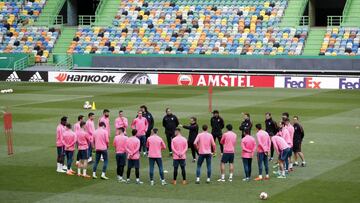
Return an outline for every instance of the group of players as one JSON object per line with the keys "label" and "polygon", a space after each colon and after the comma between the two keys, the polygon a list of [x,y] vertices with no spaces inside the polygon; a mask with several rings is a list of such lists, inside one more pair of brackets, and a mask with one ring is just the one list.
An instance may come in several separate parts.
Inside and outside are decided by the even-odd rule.
{"label": "group of players", "polygon": [[[162,124],[165,130],[167,145],[158,134],[158,129],[154,127],[154,118],[145,105],[142,105],[136,117],[131,124],[131,136],[126,136],[126,130],[129,126],[128,120],[124,115],[124,111],[119,111],[119,115],[114,122],[116,131],[113,143],[116,155],[117,171],[118,182],[130,183],[131,168],[135,168],[136,183],[141,185],[140,176],[140,161],[141,151],[149,160],[149,168],[150,184],[154,186],[154,164],[158,166],[162,185],[166,185],[162,160],[162,150],[168,148],[170,156],[172,156],[174,169],[172,184],[176,184],[179,166],[181,168],[182,184],[187,184],[186,177],[186,153],[190,147],[193,161],[197,162],[196,177],[196,184],[200,183],[201,166],[206,160],[207,170],[206,184],[211,182],[211,158],[216,155],[216,139],[220,143],[221,161],[220,166],[221,176],[218,182],[225,182],[225,165],[229,163],[229,181],[233,181],[235,151],[237,136],[231,124],[225,126],[224,121],[217,110],[212,112],[210,132],[207,125],[202,125],[202,132],[199,133],[199,126],[195,117],[190,117],[190,125],[181,125],[176,116],[172,113],[170,108],[166,108],[166,112]],[[261,124],[256,124],[256,140],[251,134],[252,124],[249,113],[243,113],[244,119],[239,128],[241,132],[241,153],[245,174],[243,181],[250,181],[253,155],[257,152],[259,175],[255,180],[269,180],[269,161],[273,160],[275,150],[278,155],[277,166],[279,171],[273,171],[277,178],[286,178],[287,173],[293,171],[293,166],[299,166],[298,155],[302,161],[301,166],[307,165],[300,147],[304,136],[304,131],[297,116],[293,116],[293,125],[290,121],[289,115],[286,111],[282,116],[282,121],[278,124],[272,118],[271,113],[265,113],[265,130]],[[86,122],[83,115],[78,116],[78,122],[72,126],[67,120],[66,116],[62,117],[56,133],[57,159],[57,172],[80,176],[86,178],[91,178],[87,173],[87,164],[93,161],[91,152],[95,151],[95,159],[92,169],[92,179],[97,179],[97,167],[100,161],[104,161],[100,178],[105,180],[109,179],[106,175],[109,157],[108,153],[111,131],[109,116],[110,111],[105,109],[95,126],[95,113],[89,113]],[[74,152],[77,147],[76,161],[77,173],[71,168],[73,162]],[[181,127],[189,131],[188,140],[182,135]],[[124,175],[124,169],[127,164],[126,179]],[[265,178],[261,175],[265,167]],[[225,127],[227,132],[222,132]]]}

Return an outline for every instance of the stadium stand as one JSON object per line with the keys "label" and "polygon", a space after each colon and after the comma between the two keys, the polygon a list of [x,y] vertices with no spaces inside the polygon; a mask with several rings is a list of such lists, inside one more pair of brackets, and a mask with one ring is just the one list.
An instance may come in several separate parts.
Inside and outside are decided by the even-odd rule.
{"label": "stadium stand", "polygon": [[36,62],[46,62],[60,32],[60,30],[54,28],[29,26],[34,23],[40,14],[46,3],[46,0],[30,0],[28,1],[4,1],[0,2],[0,43],[0,53],[30,53],[34,54]]}
{"label": "stadium stand", "polygon": [[322,46],[320,51],[320,55],[332,56],[343,55],[349,55],[351,56],[360,55],[360,50],[359,46],[360,38],[360,28],[358,27],[354,28],[346,27],[332,27],[334,28],[328,27],[322,44]]}
{"label": "stadium stand", "polygon": [[59,30],[53,28],[41,27],[22,27],[12,28],[8,31],[3,27],[0,34],[1,43],[0,48],[0,53],[34,53],[36,62],[46,62],[49,55],[59,34]]}
{"label": "stadium stand", "polygon": [[260,55],[301,55],[307,35],[308,27],[278,27],[287,5],[288,0],[269,1],[265,0],[247,1],[237,1],[233,0],[223,1],[213,0],[204,2],[199,0],[181,0],[174,2],[166,0],[152,1],[125,0],[120,3],[120,7],[113,21],[113,27],[80,27],[76,33],[72,43],[67,52],[72,53],[86,53],[107,54],[111,53],[122,54],[217,54]]}

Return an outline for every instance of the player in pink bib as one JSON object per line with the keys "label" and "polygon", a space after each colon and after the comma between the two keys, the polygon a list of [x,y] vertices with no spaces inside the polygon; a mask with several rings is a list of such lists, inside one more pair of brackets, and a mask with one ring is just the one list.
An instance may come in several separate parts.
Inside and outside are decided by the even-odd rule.
{"label": "player in pink bib", "polygon": [[171,144],[172,149],[173,153],[173,165],[174,169],[173,180],[172,184],[176,185],[178,170],[179,164],[180,166],[183,179],[182,185],[188,184],[186,182],[186,172],[185,168],[186,164],[186,154],[188,147],[188,142],[185,137],[181,136],[180,128],[176,128],[175,131],[175,137],[172,139]]}
{"label": "player in pink bib", "polygon": [[229,182],[232,182],[234,170],[234,163],[233,165],[236,143],[237,135],[232,131],[233,127],[231,124],[227,124],[229,125],[226,125],[227,132],[224,133],[221,138],[220,142],[223,146],[223,153],[220,164],[221,178],[217,181],[221,182],[225,182],[225,164],[229,162]]}

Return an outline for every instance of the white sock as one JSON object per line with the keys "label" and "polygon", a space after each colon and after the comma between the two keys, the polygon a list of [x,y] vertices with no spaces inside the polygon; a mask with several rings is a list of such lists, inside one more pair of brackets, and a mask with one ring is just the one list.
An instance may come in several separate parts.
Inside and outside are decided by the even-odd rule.
{"label": "white sock", "polygon": [[81,174],[81,169],[79,167],[77,170],[77,174]]}
{"label": "white sock", "polygon": [[101,175],[103,178],[105,175],[105,173],[103,171]]}
{"label": "white sock", "polygon": [[269,176],[270,175],[266,174],[266,178],[269,178]]}
{"label": "white sock", "polygon": [[289,168],[293,168],[293,163],[289,163]]}
{"label": "white sock", "polygon": [[221,174],[221,179],[225,179],[225,174]]}
{"label": "white sock", "polygon": [[229,176],[230,179],[234,178],[233,177],[233,173],[230,173]]}
{"label": "white sock", "polygon": [[93,172],[93,176],[96,176],[96,172]]}
{"label": "white sock", "polygon": [[59,163],[57,163],[57,170],[60,170],[58,169],[62,170],[60,169],[61,165],[60,163]]}
{"label": "white sock", "polygon": [[139,178],[136,178],[136,181],[139,182],[140,181]]}
{"label": "white sock", "polygon": [[200,177],[198,177],[197,176],[196,181],[200,181]]}
{"label": "white sock", "polygon": [[283,176],[285,176],[285,171],[282,171],[281,174]]}
{"label": "white sock", "polygon": [[83,174],[84,176],[88,174],[86,172],[87,170],[87,169],[83,169]]}
{"label": "white sock", "polygon": [[207,181],[210,182],[210,178],[207,178]]}
{"label": "white sock", "polygon": [[258,177],[262,179],[263,178],[262,175],[258,175],[260,176]]}

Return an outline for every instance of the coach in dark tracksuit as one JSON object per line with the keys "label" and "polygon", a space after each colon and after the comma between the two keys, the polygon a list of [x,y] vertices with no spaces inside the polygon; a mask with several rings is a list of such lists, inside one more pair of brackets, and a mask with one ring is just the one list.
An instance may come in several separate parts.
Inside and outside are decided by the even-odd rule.
{"label": "coach in dark tracksuit", "polygon": [[224,127],[224,119],[219,116],[219,112],[218,110],[214,110],[213,112],[213,116],[210,120],[211,125],[212,129],[211,133],[213,136],[215,143],[217,138],[220,145],[221,154],[222,152],[223,154],[223,145],[221,144],[220,143],[222,135],[222,130]]}
{"label": "coach in dark tracksuit", "polygon": [[240,130],[242,134],[242,138],[246,136],[245,135],[246,133],[244,132],[247,132],[251,134],[252,123],[250,119],[250,115],[251,114],[247,113],[242,114],[244,115],[244,120],[241,124],[239,128],[239,130]]}
{"label": "coach in dark tracksuit", "polygon": [[299,155],[302,160],[302,162],[301,166],[303,166],[303,168],[306,164],[305,160],[304,155],[301,149],[302,142],[304,138],[304,130],[302,126],[299,122],[299,118],[298,116],[294,116],[293,119],[294,134],[293,141],[293,149],[295,162],[294,165],[297,166],[298,164],[297,160]]}
{"label": "coach in dark tracksuit", "polygon": [[175,136],[175,130],[176,128],[179,124],[178,118],[174,115],[171,112],[170,108],[166,108],[166,114],[163,119],[163,127],[165,128],[165,132],[167,140],[168,150],[169,148],[170,155],[172,154],[171,143],[172,138]]}
{"label": "coach in dark tracksuit", "polygon": [[193,161],[194,163],[196,160],[196,153],[198,156],[198,152],[195,145],[194,146],[194,142],[198,134],[199,126],[198,128],[197,119],[195,117],[191,117],[190,120],[190,125],[186,126],[187,125],[181,126],[185,129],[188,129],[189,131],[188,144],[188,148],[192,149],[191,150]]}
{"label": "coach in dark tracksuit", "polygon": [[[271,112],[270,114],[269,112],[265,114],[265,120],[266,118],[265,123],[266,128],[265,130],[271,137],[277,134],[278,130],[278,128],[277,123],[272,119]],[[271,142],[271,151],[270,160],[273,160],[274,150],[273,144]]]}

